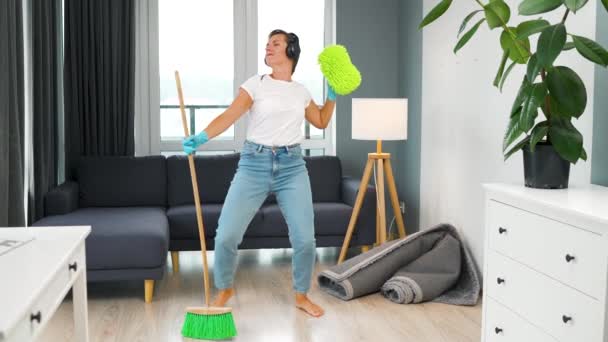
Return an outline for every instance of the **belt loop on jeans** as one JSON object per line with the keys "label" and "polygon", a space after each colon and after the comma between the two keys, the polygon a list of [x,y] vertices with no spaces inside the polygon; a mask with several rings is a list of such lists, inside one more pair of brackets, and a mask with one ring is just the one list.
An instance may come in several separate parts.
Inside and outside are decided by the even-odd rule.
{"label": "belt loop on jeans", "polygon": [[261,152],[263,148],[264,147],[260,144],[258,144],[257,147],[257,152]]}

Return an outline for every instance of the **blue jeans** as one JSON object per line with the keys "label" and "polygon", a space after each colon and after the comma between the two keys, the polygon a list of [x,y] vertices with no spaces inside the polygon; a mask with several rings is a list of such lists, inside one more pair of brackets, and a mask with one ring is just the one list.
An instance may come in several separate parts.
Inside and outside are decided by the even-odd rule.
{"label": "blue jeans", "polygon": [[314,216],[310,182],[300,145],[277,147],[271,147],[246,141],[242,150],[236,173],[232,181],[220,215],[215,239],[214,278],[215,286],[220,289],[232,287],[236,265],[237,251],[249,224],[269,194],[274,192],[278,204],[288,226],[289,240],[293,249],[292,272],[294,291],[305,294],[309,289],[315,262]]}

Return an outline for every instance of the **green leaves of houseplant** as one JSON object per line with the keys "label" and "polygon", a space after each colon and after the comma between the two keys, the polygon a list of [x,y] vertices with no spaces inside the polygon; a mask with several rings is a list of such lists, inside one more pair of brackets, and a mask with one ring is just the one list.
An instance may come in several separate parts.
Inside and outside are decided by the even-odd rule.
{"label": "green leaves of houseplant", "polygon": [[467,43],[475,33],[478,29],[481,24],[487,19],[484,18],[480,20],[471,28],[471,29],[464,34],[458,42],[454,49],[454,53],[455,53]]}
{"label": "green leaves of houseplant", "polygon": [[493,0],[484,6],[484,10],[487,22],[490,29],[493,29],[507,24],[510,18],[510,9],[508,5],[502,0]]}
{"label": "green leaves of houseplant", "polygon": [[572,35],[574,45],[577,51],[583,56],[589,60],[605,67],[608,66],[608,52],[600,45],[594,41],[590,39],[580,36]]}
{"label": "green leaves of houseplant", "polygon": [[550,68],[557,57],[561,52],[566,42],[566,28],[562,23],[545,28],[541,33],[538,42],[536,55],[537,54],[538,61],[543,68]]}
{"label": "green leaves of houseplant", "polygon": [[[578,118],[584,113],[587,102],[587,93],[584,83],[575,71],[565,66],[554,65],[562,51],[574,49],[586,59],[604,67],[608,67],[608,51],[598,43],[585,37],[570,34],[572,40],[568,42],[568,35],[565,23],[569,12],[577,12],[587,4],[589,0],[521,0],[517,8],[520,15],[535,15],[552,11],[560,8],[565,11],[560,22],[553,24],[542,18],[536,18],[522,22],[517,25],[509,25],[512,10],[504,0],[475,0],[481,7],[469,13],[463,20],[457,33],[458,40],[454,48],[455,53],[465,46],[480,28],[482,23],[486,22],[491,30],[502,28],[499,39],[502,55],[493,84],[501,90],[509,73],[519,65],[526,64],[525,74],[509,115],[509,122],[503,140],[503,151],[505,160],[528,144],[533,152],[536,145],[544,140],[553,145],[556,152],[564,159],[574,163],[579,159],[586,160],[587,155],[583,147],[583,137],[572,123],[573,118]],[[441,0],[427,15],[420,24],[421,28],[436,20],[446,12],[453,0]],[[540,33],[535,52],[531,49],[529,37]],[[478,14],[483,12],[483,18],[479,18],[471,28],[467,30],[467,26]],[[545,118],[537,121],[540,108]],[[608,12],[608,0],[601,0],[606,9]]]}
{"label": "green leaves of houseplant", "polygon": [[432,9],[422,21],[419,26],[419,29],[431,23],[437,19],[447,11],[450,6],[452,2],[452,0],[442,0],[441,2]]}
{"label": "green leaves of houseplant", "polygon": [[582,135],[572,124],[570,120],[561,118],[552,118],[548,133],[551,137],[551,143],[560,156],[572,163],[576,163],[583,153],[583,139]]}
{"label": "green leaves of houseplant", "polygon": [[547,87],[551,95],[552,103],[557,104],[557,108],[554,108],[554,113],[560,116],[573,116],[577,118],[583,113],[587,103],[587,96],[586,89],[583,82],[577,74],[570,68],[563,66],[558,66],[549,70],[546,79]]}
{"label": "green leaves of houseplant", "polygon": [[520,23],[517,27],[518,36],[516,37],[519,39],[523,39],[540,32],[551,25],[548,21],[542,19],[533,20],[527,21]]}
{"label": "green leaves of houseplant", "polygon": [[567,8],[574,12],[578,11],[581,8],[586,4],[588,0],[563,0],[564,3]]}
{"label": "green leaves of houseplant", "polygon": [[532,15],[539,14],[551,11],[559,7],[563,4],[561,0],[526,0],[521,2],[518,8],[519,14],[524,15]]}

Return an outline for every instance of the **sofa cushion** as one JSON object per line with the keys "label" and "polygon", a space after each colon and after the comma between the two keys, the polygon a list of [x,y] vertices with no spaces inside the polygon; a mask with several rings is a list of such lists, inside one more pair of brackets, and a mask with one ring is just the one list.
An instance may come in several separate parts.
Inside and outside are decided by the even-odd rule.
{"label": "sofa cushion", "polygon": [[313,200],[313,202],[341,202],[341,186],[342,172],[339,158],[335,156],[315,156],[304,158],[309,175]]}
{"label": "sofa cushion", "polygon": [[[205,204],[216,203],[216,204],[223,203],[229,187],[237,168],[239,158],[239,154],[232,154],[195,156],[195,163],[199,192],[201,203]],[[168,201],[169,207],[190,204],[194,203],[191,179],[188,160],[186,156],[171,156],[167,158],[168,182]]]}
{"label": "sofa cushion", "polygon": [[79,207],[114,207],[137,206],[166,206],[167,200],[167,179],[166,160],[164,156],[147,156],[143,157],[81,157],[77,172],[77,177],[79,188]]}
{"label": "sofa cushion", "polygon": [[[183,205],[169,208],[167,214],[170,226],[170,235],[172,240],[197,239],[199,238],[195,207],[194,205]],[[202,206],[203,220],[206,238],[215,238],[219,218],[222,208],[222,204],[206,204]],[[262,219],[262,212],[258,211],[250,223],[249,230],[254,226],[260,226]]]}
{"label": "sofa cushion", "polygon": [[164,208],[152,207],[124,207],[122,208],[82,208],[65,215],[48,216],[36,222],[33,226],[58,226],[91,225],[91,232],[86,241],[87,270],[142,268],[155,268],[165,265],[167,255],[169,236],[167,217]]}
{"label": "sofa cushion", "polygon": [[[352,207],[346,205],[342,203],[332,202],[325,202],[321,203],[313,203],[315,232],[316,236],[329,235],[344,235],[347,229],[352,211]],[[286,236],[288,232],[288,227],[281,211],[277,204],[264,205],[261,209],[264,217],[262,226],[258,229],[252,230],[249,235],[252,236],[266,236],[271,237]]]}

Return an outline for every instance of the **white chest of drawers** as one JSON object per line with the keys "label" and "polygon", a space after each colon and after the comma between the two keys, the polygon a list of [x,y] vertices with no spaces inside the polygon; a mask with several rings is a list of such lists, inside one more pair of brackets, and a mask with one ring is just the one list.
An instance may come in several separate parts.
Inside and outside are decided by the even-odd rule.
{"label": "white chest of drawers", "polygon": [[608,188],[592,185],[560,190],[543,190],[526,188],[520,185],[487,184],[485,207],[484,286],[483,296],[482,341],[513,341],[608,342],[607,302],[608,274]]}

